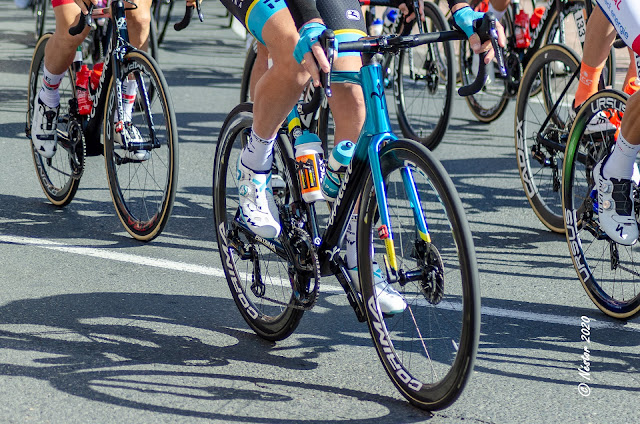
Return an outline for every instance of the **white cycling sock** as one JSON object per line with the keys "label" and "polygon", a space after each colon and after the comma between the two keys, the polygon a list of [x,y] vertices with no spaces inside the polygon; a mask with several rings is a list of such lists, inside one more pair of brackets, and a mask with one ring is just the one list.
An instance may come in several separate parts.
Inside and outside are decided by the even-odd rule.
{"label": "white cycling sock", "polygon": [[135,79],[131,80],[128,79],[122,82],[122,89],[123,111],[124,115],[122,121],[126,122],[130,122],[132,118],[132,114],[133,108],[135,102],[137,90],[137,82]]}
{"label": "white cycling sock", "polygon": [[256,134],[252,127],[251,137],[247,145],[243,150],[241,154],[241,161],[244,166],[254,171],[261,172],[270,170],[272,162],[272,154],[275,138],[270,140],[266,140],[256,135]]}
{"label": "white cycling sock", "polygon": [[347,227],[345,236],[346,246],[346,258],[347,268],[352,269],[357,266],[357,249],[356,240],[357,234],[356,234],[358,214],[353,213],[349,219],[349,223]]}
{"label": "white cycling sock", "polygon": [[60,102],[60,96],[58,88],[66,72],[61,74],[53,74],[47,70],[46,65],[43,68],[43,78],[42,89],[40,90],[39,97],[46,106],[51,107],[57,107]]}
{"label": "white cycling sock", "polygon": [[635,160],[637,155],[640,150],[640,145],[634,145],[629,143],[620,132],[614,148],[602,171],[605,178],[612,178],[630,179],[633,173]]}

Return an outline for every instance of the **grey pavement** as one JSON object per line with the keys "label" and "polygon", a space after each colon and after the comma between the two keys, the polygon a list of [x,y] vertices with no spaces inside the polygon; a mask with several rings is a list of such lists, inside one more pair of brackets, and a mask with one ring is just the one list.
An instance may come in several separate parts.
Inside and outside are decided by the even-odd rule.
{"label": "grey pavement", "polygon": [[[445,141],[435,152],[453,178],[471,223],[480,269],[483,312],[481,342],[473,376],[459,400],[447,409],[430,414],[411,407],[391,384],[378,361],[365,324],[359,324],[333,278],[324,278],[321,299],[288,340],[274,344],[262,341],[250,331],[234,305],[221,270],[212,224],[211,175],[216,138],[225,116],[238,101],[245,42],[228,29],[221,4],[205,2],[205,24],[195,23],[182,33],[169,32],[159,56],[176,107],[181,141],[179,187],[173,214],[163,234],[151,243],[141,244],[127,235],[116,218],[107,188],[103,157],[90,157],[77,197],[62,210],[48,204],[37,182],[28,142],[24,135],[28,69],[34,45],[32,12],[16,9],[10,1],[0,3],[0,337],[0,423],[183,423],[206,422],[245,423],[416,423],[637,423],[640,398],[640,316],[623,323],[604,316],[589,300],[573,270],[564,236],[550,233],[537,219],[525,198],[516,167],[513,122],[514,101],[499,120],[486,126],[474,121],[463,100],[456,99],[452,122]],[[580,339],[582,315],[592,320],[590,381],[578,373],[585,345]],[[580,395],[579,383],[588,383],[590,396]]]}

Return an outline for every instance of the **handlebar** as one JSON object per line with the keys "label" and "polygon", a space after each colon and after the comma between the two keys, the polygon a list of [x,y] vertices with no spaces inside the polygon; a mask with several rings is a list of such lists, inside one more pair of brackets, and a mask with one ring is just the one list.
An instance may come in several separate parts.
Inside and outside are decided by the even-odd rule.
{"label": "handlebar", "polygon": [[[339,43],[338,50],[342,52],[383,53],[396,53],[402,49],[414,47],[429,43],[460,40],[466,39],[466,35],[459,30],[444,31],[402,36],[395,35],[378,37],[350,42]],[[498,35],[495,24],[495,16],[491,13],[486,13],[483,18],[474,22],[474,27],[482,42],[491,39],[501,75],[506,78],[506,67],[504,61],[504,55],[497,42]],[[480,66],[475,80],[469,85],[459,88],[458,93],[462,96],[467,96],[477,93],[484,85],[486,78],[484,59],[486,52],[480,55]]]}
{"label": "handlebar", "polygon": [[[186,6],[185,14],[181,21],[173,25],[176,31],[180,31],[186,28],[190,24],[191,20],[193,14],[194,6]],[[201,9],[200,0],[196,0],[196,7],[195,5],[200,22],[203,22],[203,15]]]}
{"label": "handlebar", "polygon": [[[496,20],[493,13],[489,12],[484,15],[483,19],[474,20],[474,30],[478,35],[482,43],[488,40],[491,40],[500,73],[503,78],[507,76],[503,50],[498,44],[498,35],[496,27]],[[486,80],[486,71],[484,62],[487,52],[480,54],[479,60],[480,64],[476,78],[470,85],[462,87],[458,90],[459,95],[464,96],[473,95],[481,90]]]}
{"label": "handlebar", "polygon": [[80,13],[80,18],[78,24],[74,26],[69,29],[69,34],[73,36],[78,35],[83,32],[86,26],[91,26],[93,23],[93,19],[92,15],[95,5],[91,2],[88,8],[88,12],[87,15]]}

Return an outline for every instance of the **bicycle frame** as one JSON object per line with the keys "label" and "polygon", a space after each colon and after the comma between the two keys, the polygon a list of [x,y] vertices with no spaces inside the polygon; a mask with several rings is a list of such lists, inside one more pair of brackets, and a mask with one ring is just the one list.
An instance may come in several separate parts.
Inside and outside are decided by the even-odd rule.
{"label": "bicycle frame", "polygon": [[[128,30],[126,21],[124,1],[120,0],[111,2],[110,7],[91,10],[91,18],[109,18],[107,32],[111,35],[108,47],[104,59],[104,68],[97,87],[93,97],[92,110],[88,117],[83,120],[83,132],[88,143],[94,143],[100,135],[100,129],[107,101],[107,86],[113,75],[121,75],[122,60],[127,53],[135,49],[129,42]],[[115,78],[116,97],[118,116],[123,116],[121,85],[119,78]],[[143,88],[145,105],[144,109],[151,126],[152,139],[155,139],[152,117],[150,113],[150,102],[147,91]],[[84,30],[85,22],[81,19],[77,27],[80,31]],[[135,76],[139,86],[144,87],[141,77]],[[110,134],[105,134],[105,138],[109,138]]]}
{"label": "bicycle frame", "polygon": [[[571,5],[579,2],[568,0],[551,0],[545,9],[545,13],[541,18],[536,28],[531,35],[531,45],[525,49],[514,48],[514,50],[522,52],[521,60],[524,68],[533,55],[541,48],[544,41],[542,36],[546,33],[549,26],[553,22],[549,18],[560,12]],[[578,30],[578,36],[581,44],[584,43],[586,31],[586,18],[580,13],[574,13]],[[515,25],[515,17],[518,13],[520,9],[518,3],[512,1],[511,5],[513,17],[512,24]],[[515,32],[512,27],[511,35],[512,40],[511,44],[515,47]]]}

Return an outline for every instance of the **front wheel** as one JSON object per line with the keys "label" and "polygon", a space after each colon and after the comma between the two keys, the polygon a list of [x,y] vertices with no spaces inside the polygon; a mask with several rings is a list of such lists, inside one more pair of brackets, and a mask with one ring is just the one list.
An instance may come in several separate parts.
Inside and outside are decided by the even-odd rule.
{"label": "front wheel", "polygon": [[[221,129],[214,159],[213,184],[213,205],[218,248],[230,291],[241,314],[250,327],[262,338],[272,341],[285,339],[296,329],[303,315],[303,310],[294,306],[294,285],[297,281],[305,283],[281,254],[281,243],[277,240],[267,241],[252,234],[238,221],[238,192],[237,165],[241,151],[248,141],[253,120],[252,104],[246,103],[237,106],[227,117]],[[285,208],[295,201],[297,179],[293,163],[293,156],[290,146],[278,137],[274,146],[272,172],[273,197],[279,208]]]}
{"label": "front wheel", "polygon": [[[408,140],[399,140],[384,147],[379,154],[390,220],[389,237],[384,234],[371,173],[366,176],[357,230],[358,260],[363,299],[372,340],[385,370],[402,395],[417,407],[428,410],[445,408],[458,398],[471,374],[479,341],[480,321],[480,297],[477,266],[471,232],[454,185],[442,166],[425,147]],[[385,283],[374,284],[374,262],[378,264],[387,282],[396,279],[392,286],[406,301],[404,312],[383,316],[376,295]],[[397,262],[397,273],[387,272],[385,264]]]}
{"label": "front wheel", "polygon": [[[595,114],[608,116],[610,122],[617,124],[625,111],[627,96],[620,92],[612,90],[604,90],[590,97],[577,115],[567,145],[565,156],[563,187],[563,201],[566,229],[566,236],[575,270],[587,294],[598,308],[609,316],[620,319],[628,319],[640,312],[640,256],[637,245],[625,246],[613,242],[600,227],[597,202],[597,191],[594,186],[593,168],[610,150],[618,134],[618,129],[613,126],[602,131],[587,131],[587,125]],[[635,202],[635,215],[638,220],[640,209],[640,188],[633,183],[633,194]]]}
{"label": "front wheel", "polygon": [[120,120],[116,98],[116,80],[112,78],[108,88],[107,105],[103,122],[104,153],[110,192],[119,218],[129,234],[138,240],[149,241],[158,236],[166,225],[172,209],[177,184],[178,162],[178,136],[176,120],[167,84],[156,62],[146,52],[132,51],[126,55],[121,65],[121,74],[118,79],[123,82],[129,78],[135,79],[137,83],[137,90],[131,116],[121,119],[132,124],[140,134],[142,143],[135,148],[123,145],[115,135],[116,125]]}

